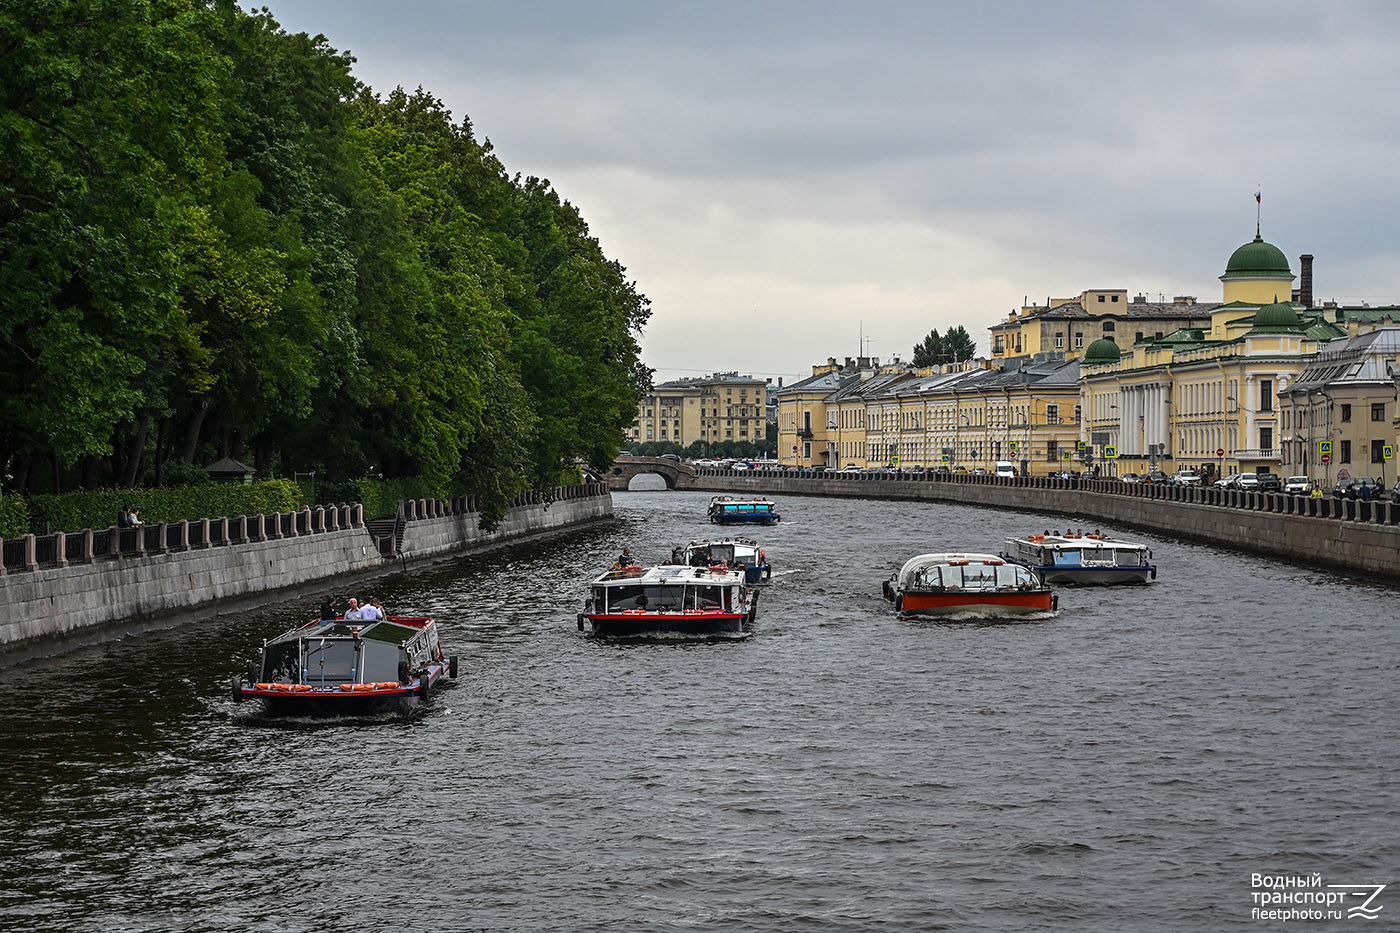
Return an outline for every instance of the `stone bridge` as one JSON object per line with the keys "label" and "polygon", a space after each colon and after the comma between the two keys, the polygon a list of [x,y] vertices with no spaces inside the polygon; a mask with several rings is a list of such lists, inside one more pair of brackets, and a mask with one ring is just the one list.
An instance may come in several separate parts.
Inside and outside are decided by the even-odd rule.
{"label": "stone bridge", "polygon": [[610,491],[624,491],[628,489],[631,481],[635,476],[643,474],[656,474],[661,476],[666,483],[668,489],[687,489],[693,487],[697,471],[688,464],[669,459],[657,457],[621,457],[605,473],[604,478]]}

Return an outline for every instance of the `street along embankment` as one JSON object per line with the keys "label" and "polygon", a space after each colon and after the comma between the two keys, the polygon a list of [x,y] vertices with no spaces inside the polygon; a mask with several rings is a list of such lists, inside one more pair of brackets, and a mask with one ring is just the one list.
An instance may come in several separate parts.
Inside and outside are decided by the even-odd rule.
{"label": "street along embankment", "polygon": [[365,523],[359,504],[272,515],[244,516],[123,530],[109,529],[4,542],[5,561],[0,566],[0,665],[151,627],[171,625],[284,598],[331,580],[386,572],[421,562],[522,542],[613,517],[612,499],[603,483],[555,489],[550,498],[524,493],[495,532],[483,532],[470,498],[402,502],[397,520]]}
{"label": "street along embankment", "polygon": [[1024,512],[1060,514],[1083,522],[1090,519],[1262,554],[1309,566],[1325,566],[1400,582],[1400,503],[1344,500],[1209,488],[1129,484],[1114,480],[1065,479],[1044,477],[1023,478],[959,475],[944,478],[935,475],[863,473],[841,478],[832,474],[705,470],[695,477],[690,488],[730,494],[791,494],[938,501]]}

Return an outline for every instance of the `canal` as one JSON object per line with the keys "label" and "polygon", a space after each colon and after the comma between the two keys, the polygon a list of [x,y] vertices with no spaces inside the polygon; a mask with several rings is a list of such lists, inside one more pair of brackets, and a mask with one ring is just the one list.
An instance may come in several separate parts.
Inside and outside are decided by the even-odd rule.
{"label": "canal", "polygon": [[[1005,536],[1063,528],[1067,520],[951,505],[781,496],[782,524],[757,532],[775,568],[751,637],[738,642],[609,644],[580,635],[574,623],[589,581],[626,545],[652,564],[676,543],[710,535],[703,493],[635,491],[615,495],[617,520],[604,527],[337,588],[334,596],[380,597],[392,612],[436,615],[449,650],[461,656],[462,681],[412,718],[322,723],[269,721],[228,697],[228,682],[265,639],[313,612],[324,595],[138,635],[0,671],[0,928],[11,930],[624,930],[628,931],[1197,930],[1259,928],[1252,876],[1321,876],[1321,884],[1387,885],[1400,865],[1400,746],[1393,734],[1400,691],[1396,589],[1345,576],[1150,536],[1160,576],[1152,586],[1064,590],[1054,619],[1003,625],[901,621],[880,597],[880,583],[907,555],[935,549],[999,550]],[[1377,901],[1400,911],[1400,886]]]}

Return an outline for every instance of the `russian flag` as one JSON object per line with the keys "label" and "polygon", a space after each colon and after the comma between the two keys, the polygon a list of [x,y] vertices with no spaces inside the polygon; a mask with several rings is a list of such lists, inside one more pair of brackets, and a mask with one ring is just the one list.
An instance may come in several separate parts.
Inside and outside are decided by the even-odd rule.
{"label": "russian flag", "polygon": [[1261,203],[1261,193],[1257,190],[1255,195],[1256,203]]}

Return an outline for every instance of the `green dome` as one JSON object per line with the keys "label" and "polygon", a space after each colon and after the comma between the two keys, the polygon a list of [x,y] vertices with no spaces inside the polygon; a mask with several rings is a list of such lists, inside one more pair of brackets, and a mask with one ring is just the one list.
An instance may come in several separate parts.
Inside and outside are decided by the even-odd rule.
{"label": "green dome", "polygon": [[1090,344],[1085,353],[1082,361],[1086,364],[1118,363],[1121,358],[1121,351],[1111,338],[1101,338]]}
{"label": "green dome", "polygon": [[1280,249],[1262,240],[1257,232],[1254,240],[1236,249],[1229,259],[1223,278],[1254,277],[1276,278],[1280,277],[1293,278],[1287,258]]}
{"label": "green dome", "polygon": [[1261,307],[1254,317],[1254,327],[1279,326],[1295,327],[1299,325],[1300,321],[1298,314],[1291,302],[1283,301]]}

